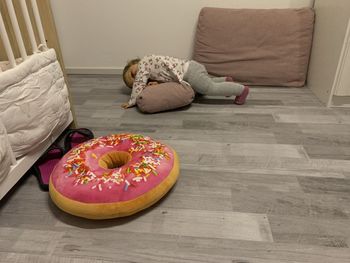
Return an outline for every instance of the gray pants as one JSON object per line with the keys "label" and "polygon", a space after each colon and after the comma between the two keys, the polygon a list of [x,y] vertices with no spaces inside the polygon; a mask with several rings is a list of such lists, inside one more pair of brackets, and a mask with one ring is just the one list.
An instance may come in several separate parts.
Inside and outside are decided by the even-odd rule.
{"label": "gray pants", "polygon": [[237,96],[241,94],[244,88],[244,86],[240,84],[232,82],[226,82],[224,77],[214,78],[210,78],[204,66],[199,63],[191,60],[188,69],[184,76],[184,80],[189,83],[194,90],[199,93],[204,95],[219,96]]}

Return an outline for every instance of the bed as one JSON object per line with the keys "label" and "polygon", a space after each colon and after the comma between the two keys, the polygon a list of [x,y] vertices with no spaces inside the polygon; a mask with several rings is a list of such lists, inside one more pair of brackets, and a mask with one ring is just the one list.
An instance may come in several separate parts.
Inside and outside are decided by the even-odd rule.
{"label": "bed", "polygon": [[70,100],[69,91],[63,62],[49,0],[7,0],[0,2],[0,87],[0,200],[4,197],[48,148],[62,133],[68,126],[74,126],[74,115]]}

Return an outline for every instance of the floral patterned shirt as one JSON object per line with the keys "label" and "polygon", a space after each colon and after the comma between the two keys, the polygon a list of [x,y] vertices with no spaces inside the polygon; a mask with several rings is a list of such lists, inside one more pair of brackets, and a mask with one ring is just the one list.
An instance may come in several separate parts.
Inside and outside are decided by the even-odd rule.
{"label": "floral patterned shirt", "polygon": [[148,80],[152,80],[160,82],[173,82],[171,81],[182,83],[184,82],[183,78],[185,74],[186,69],[188,66],[188,61],[179,59],[172,57],[166,56],[152,55],[149,56],[145,56],[140,62],[139,61],[137,74],[136,74],[132,90],[131,97],[128,103],[129,106],[134,106],[136,103],[136,99],[147,85]]}

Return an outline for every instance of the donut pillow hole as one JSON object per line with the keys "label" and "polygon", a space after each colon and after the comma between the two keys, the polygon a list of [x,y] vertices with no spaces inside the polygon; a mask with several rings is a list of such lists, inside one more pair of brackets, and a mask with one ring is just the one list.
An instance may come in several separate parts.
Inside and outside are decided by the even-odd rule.
{"label": "donut pillow hole", "polygon": [[132,158],[132,157],[128,152],[120,151],[113,151],[105,154],[100,158],[98,162],[99,166],[105,169],[112,169],[119,168],[128,163]]}

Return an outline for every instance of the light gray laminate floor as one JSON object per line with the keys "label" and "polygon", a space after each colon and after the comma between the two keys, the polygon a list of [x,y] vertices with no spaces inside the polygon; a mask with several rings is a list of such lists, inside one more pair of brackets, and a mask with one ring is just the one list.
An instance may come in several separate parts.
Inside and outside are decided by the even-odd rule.
{"label": "light gray laminate floor", "polygon": [[141,114],[135,109],[123,110],[119,106],[128,99],[128,91],[119,77],[105,76],[70,76],[71,88],[79,125],[93,130],[97,136],[122,132],[143,133],[168,144],[178,151],[181,161],[181,176],[175,187],[161,202],[147,210],[129,218],[101,221],[89,221],[73,217],[62,212],[51,203],[47,193],[39,191],[35,178],[30,177],[25,180],[0,204],[0,262],[216,262],[239,263],[324,262],[341,263],[350,261],[350,110],[325,108],[307,88],[253,88],[247,104],[243,106],[237,106],[227,99],[200,99],[190,107],[182,110],[152,115]]}

